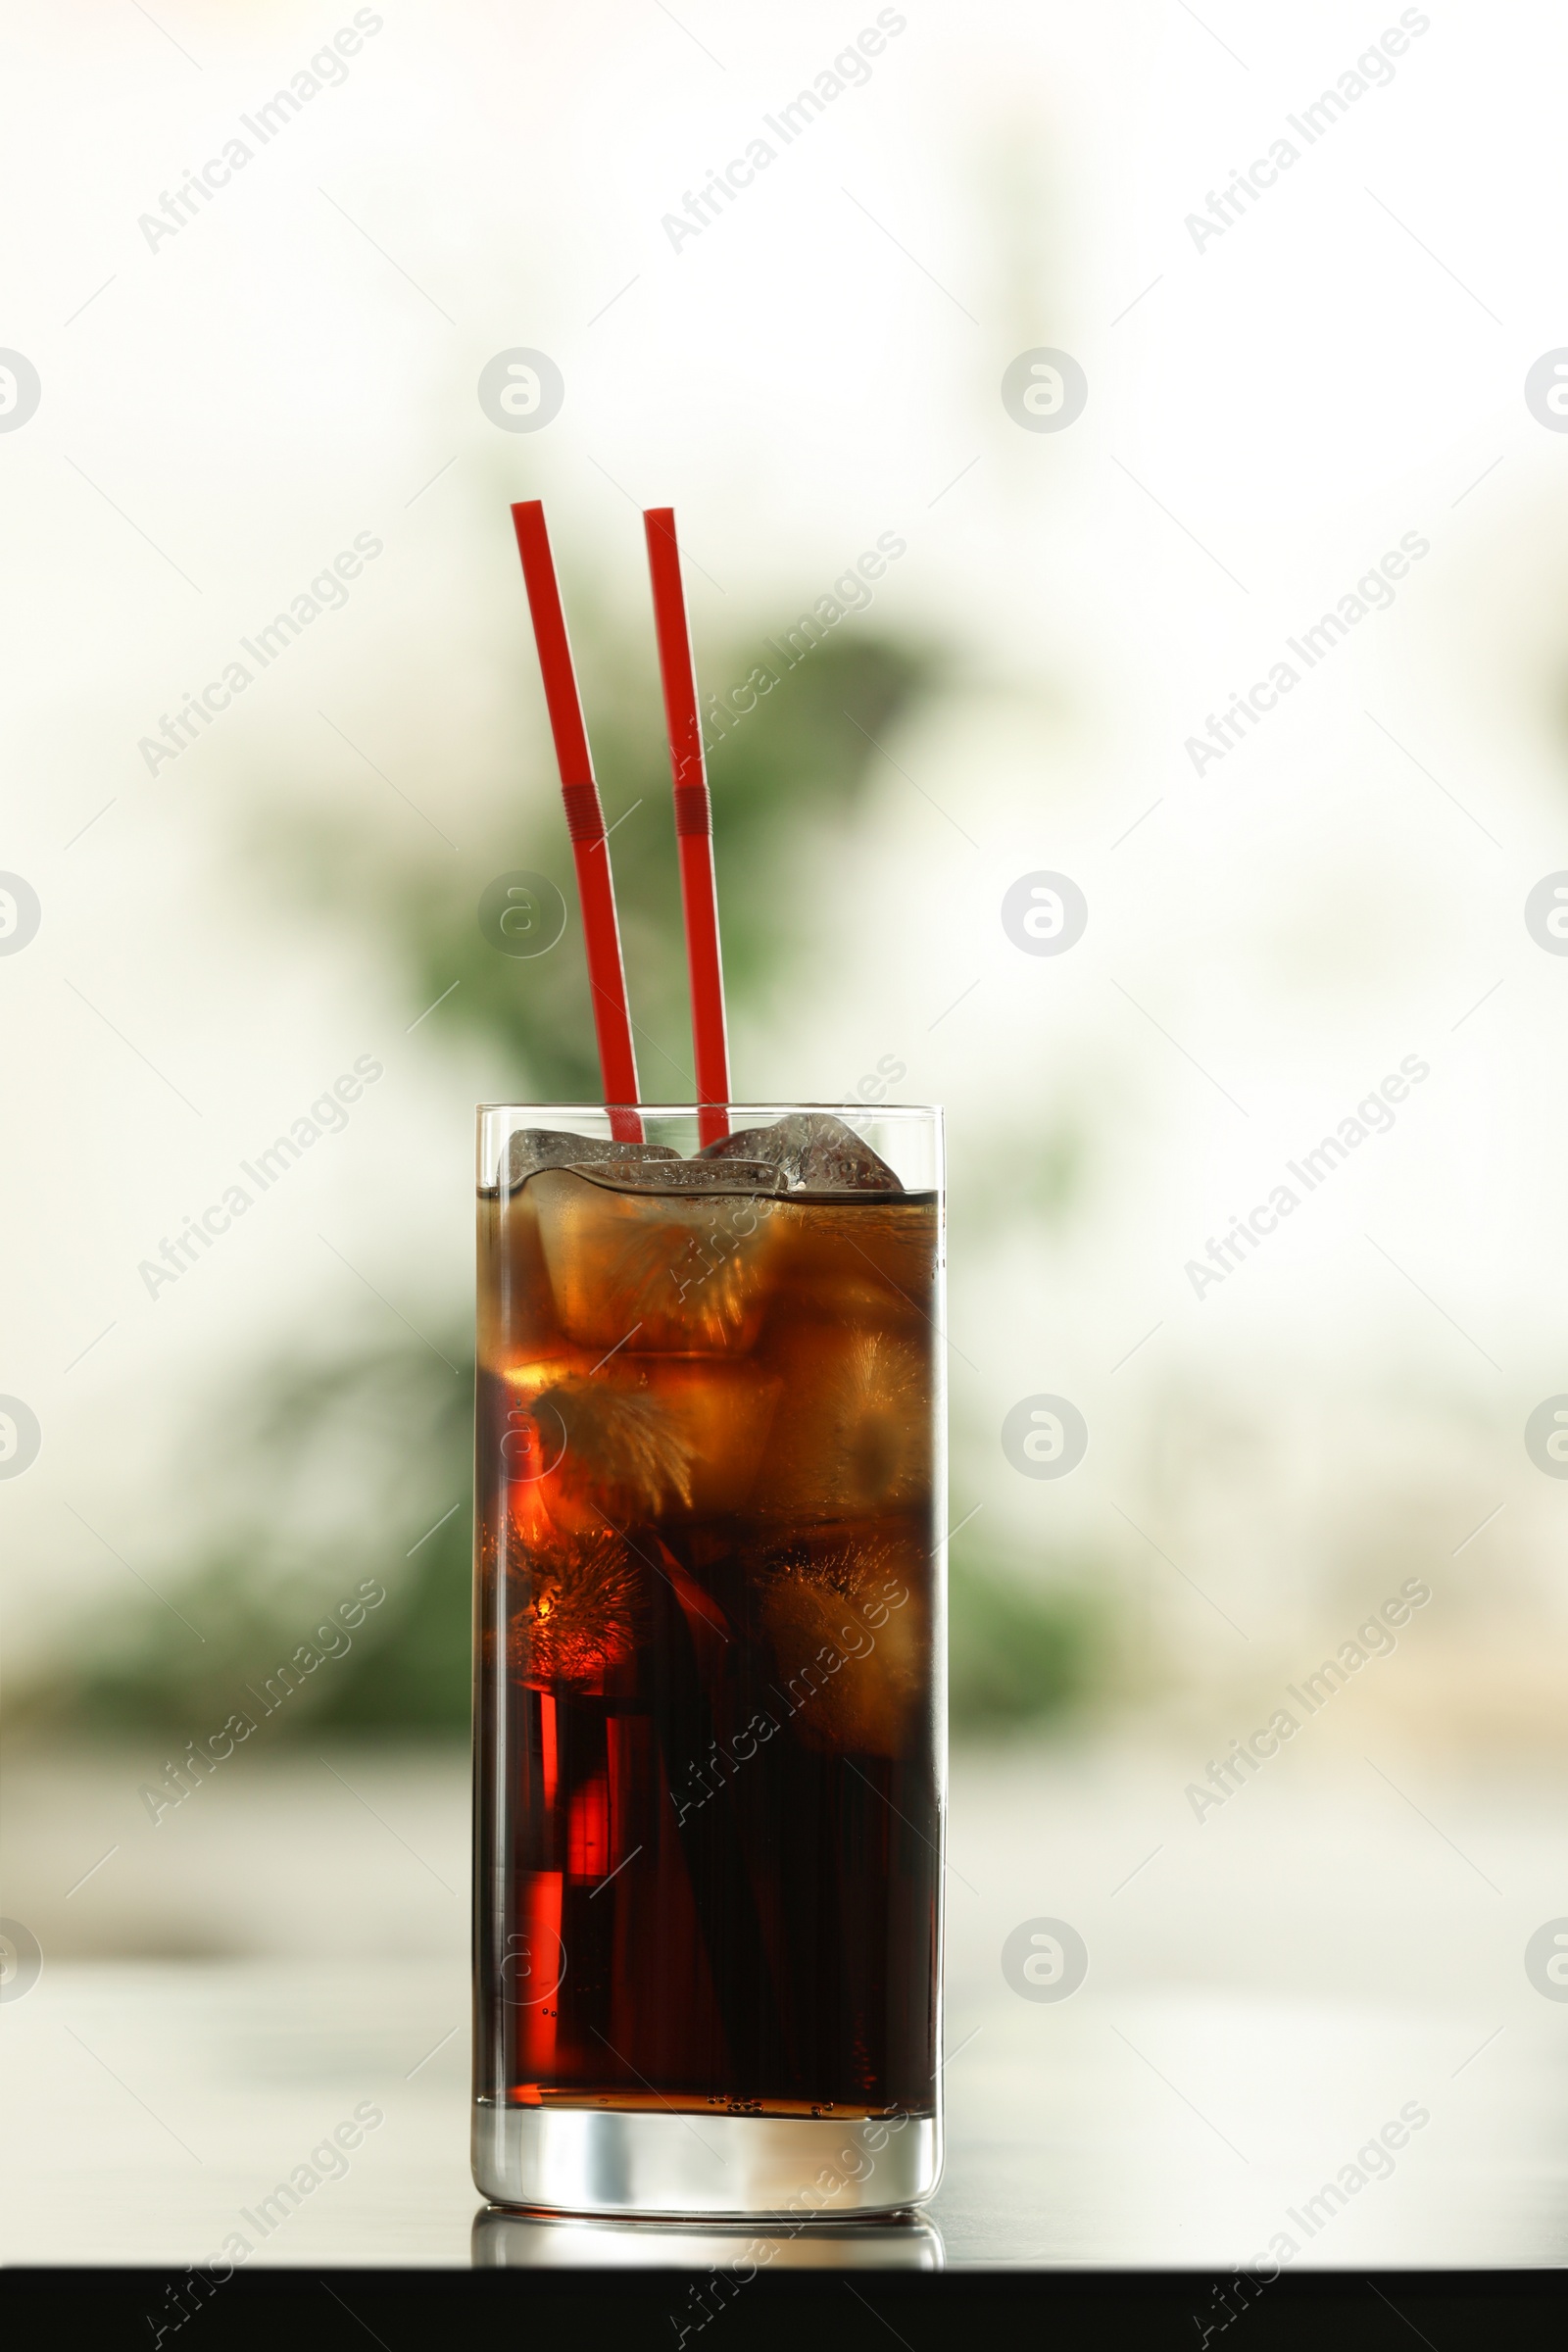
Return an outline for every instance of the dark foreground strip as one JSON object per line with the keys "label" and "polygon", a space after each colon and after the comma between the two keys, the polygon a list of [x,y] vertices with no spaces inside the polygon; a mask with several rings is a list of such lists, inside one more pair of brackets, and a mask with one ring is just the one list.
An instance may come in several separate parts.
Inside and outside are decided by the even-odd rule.
{"label": "dark foreground strip", "polygon": [[11,2270],[0,2274],[0,2312],[11,2346],[56,2341],[68,2326],[78,2342],[193,2352],[231,2346],[364,2352],[372,2341],[393,2352],[457,2340],[452,2328],[498,2325],[518,2332],[464,2340],[508,2348],[612,2344],[636,2352],[825,2352],[1000,2348],[1004,2352],[1130,2344],[1140,2352],[1257,2352],[1266,2345],[1337,2352],[1347,2342],[1403,2352],[1466,2352],[1471,2345],[1528,2346],[1567,2342],[1568,2271],[1298,2273],[1242,2289],[1234,2276],[1176,2272],[957,2272],[910,2278],[867,2271],[760,2272],[750,2279],[703,2271],[303,2271],[253,2267],[220,2281],[214,2275],[148,2269]]}

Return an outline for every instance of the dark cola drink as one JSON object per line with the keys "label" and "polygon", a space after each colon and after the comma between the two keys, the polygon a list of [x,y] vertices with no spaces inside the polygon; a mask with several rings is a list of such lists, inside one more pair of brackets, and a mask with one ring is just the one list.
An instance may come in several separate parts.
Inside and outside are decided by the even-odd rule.
{"label": "dark cola drink", "polygon": [[480,1154],[476,1506],[476,2057],[481,2186],[503,2200],[611,2211],[776,2212],[796,2180],[817,2210],[884,2210],[927,2194],[935,2179],[942,1837],[941,1211],[933,1114],[881,1114],[867,1129],[903,1154],[907,1184],[869,1143],[830,1114],[734,1111],[730,1137],[696,1156],[689,1117],[646,1111],[630,1141],[585,1113],[581,1133],[542,1123],[568,1113],[491,1112]]}

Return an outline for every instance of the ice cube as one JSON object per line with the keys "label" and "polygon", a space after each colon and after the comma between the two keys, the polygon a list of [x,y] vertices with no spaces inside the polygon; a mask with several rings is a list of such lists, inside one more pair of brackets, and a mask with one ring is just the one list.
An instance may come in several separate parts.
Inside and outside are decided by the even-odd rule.
{"label": "ice cube", "polygon": [[576,1536],[543,1553],[530,1550],[524,1575],[527,1597],[509,1617],[507,1643],[508,1668],[518,1680],[545,1687],[560,1681],[582,1685],[600,1682],[607,1671],[630,1659],[642,1629],[645,1611],[643,1570],[625,1544],[613,1535],[602,1531]]}
{"label": "ice cube", "polygon": [[795,1324],[780,1335],[775,1359],[784,1378],[784,1396],[751,1507],[765,1517],[820,1518],[919,1508],[929,1495],[933,1451],[930,1349],[911,1336],[885,1329],[850,1329],[823,1320]]}
{"label": "ice cube", "polygon": [[539,1239],[537,1214],[528,1189],[524,1187],[480,1196],[478,1206],[478,1353],[481,1364],[499,1370],[509,1356],[541,1353],[560,1347],[561,1339]]}
{"label": "ice cube", "polygon": [[787,1190],[787,1181],[781,1169],[765,1161],[731,1158],[719,1163],[701,1160],[631,1158],[596,1163],[573,1163],[573,1172],[611,1190],[669,1193],[729,1194],[778,1194]]}
{"label": "ice cube", "polygon": [[569,1341],[602,1353],[620,1348],[745,1352],[758,1339],[765,1303],[765,1278],[776,1250],[771,1200],[756,1192],[688,1195],[607,1186],[565,1168],[540,1170],[529,1186],[538,1209],[541,1244],[562,1327]]}
{"label": "ice cube", "polygon": [[743,1131],[707,1146],[700,1156],[709,1159],[740,1158],[763,1161],[782,1170],[792,1191],[898,1193],[904,1189],[895,1172],[843,1121],[826,1111],[793,1112],[767,1127]]}
{"label": "ice cube", "polygon": [[564,1441],[541,1480],[544,1505],[555,1525],[569,1529],[675,1522],[735,1512],[750,1500],[783,1384],[743,1360],[702,1356],[635,1355],[627,1349],[599,1369],[558,1377],[532,1396],[529,1410],[542,1428],[561,1430]]}
{"label": "ice cube", "polygon": [[642,1160],[678,1158],[670,1147],[583,1136],[560,1131],[528,1128],[512,1132],[501,1178],[505,1188],[514,1190],[541,1169],[592,1162],[597,1163],[631,1157]]}
{"label": "ice cube", "polygon": [[645,1389],[591,1375],[565,1378],[543,1391],[533,1399],[533,1411],[542,1417],[554,1414],[565,1432],[557,1475],[567,1490],[588,1490],[612,1516],[657,1517],[668,1506],[692,1502],[692,1447],[667,1411]]}
{"label": "ice cube", "polygon": [[868,1528],[799,1539],[765,1557],[756,1574],[760,1612],[777,1668],[779,1692],[790,1710],[788,1729],[804,1745],[818,1752],[899,1756],[908,1744],[919,1707],[929,1702],[930,1665],[925,1565],[915,1545]]}

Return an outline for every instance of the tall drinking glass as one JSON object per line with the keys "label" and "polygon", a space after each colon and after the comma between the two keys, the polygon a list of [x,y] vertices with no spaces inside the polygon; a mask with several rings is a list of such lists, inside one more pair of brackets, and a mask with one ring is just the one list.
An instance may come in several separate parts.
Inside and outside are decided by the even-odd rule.
{"label": "tall drinking glass", "polygon": [[941,1878],[945,1802],[942,1118],[936,1109],[730,1106],[728,1139],[699,1153],[696,1110],[487,1106],[479,1111],[475,1601],[475,2181],[495,2202],[595,2214],[743,2217],[891,2212],[928,2198],[940,2173]]}

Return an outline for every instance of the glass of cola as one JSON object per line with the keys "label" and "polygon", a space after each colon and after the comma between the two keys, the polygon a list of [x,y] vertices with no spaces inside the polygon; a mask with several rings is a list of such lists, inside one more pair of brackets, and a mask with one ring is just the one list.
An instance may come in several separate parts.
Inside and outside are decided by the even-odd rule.
{"label": "glass of cola", "polygon": [[942,1120],[935,1109],[730,1105],[727,1136],[700,1148],[697,1109],[485,1105],[479,1113],[475,1572],[475,2180],[496,2203],[600,2215],[830,2218],[901,2211],[931,2195],[940,2171],[941,1886],[945,1798]]}

